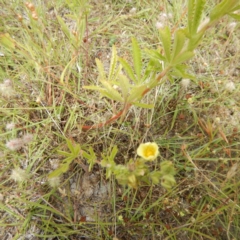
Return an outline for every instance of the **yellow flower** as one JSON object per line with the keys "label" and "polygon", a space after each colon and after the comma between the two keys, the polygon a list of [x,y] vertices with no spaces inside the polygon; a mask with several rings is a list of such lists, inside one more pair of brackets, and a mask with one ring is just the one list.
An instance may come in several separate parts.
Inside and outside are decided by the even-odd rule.
{"label": "yellow flower", "polygon": [[146,142],[148,143],[143,143],[138,147],[137,152],[138,155],[146,160],[152,161],[156,159],[159,153],[158,146],[155,142]]}

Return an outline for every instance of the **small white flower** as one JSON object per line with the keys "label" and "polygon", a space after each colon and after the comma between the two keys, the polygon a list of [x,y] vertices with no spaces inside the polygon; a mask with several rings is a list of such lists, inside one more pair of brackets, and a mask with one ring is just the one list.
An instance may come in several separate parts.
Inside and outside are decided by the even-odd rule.
{"label": "small white flower", "polygon": [[12,123],[8,123],[6,126],[6,129],[9,130],[11,130],[15,128],[15,123],[11,122]]}
{"label": "small white flower", "polygon": [[229,82],[225,84],[225,89],[229,92],[233,92],[235,89],[236,88],[234,83],[233,82]]}
{"label": "small white flower", "polygon": [[21,182],[25,181],[28,177],[28,175],[25,170],[18,168],[14,169],[13,169],[10,177],[15,181],[17,182]]}
{"label": "small white flower", "polygon": [[16,150],[18,150],[22,148],[24,144],[23,140],[20,138],[15,138],[17,139],[13,139],[7,142],[6,145],[7,148],[13,151]]}
{"label": "small white flower", "polygon": [[137,150],[137,154],[141,157],[146,160],[152,161],[156,159],[159,154],[158,145],[154,142],[146,142],[148,143],[144,143],[140,144],[140,145]]}

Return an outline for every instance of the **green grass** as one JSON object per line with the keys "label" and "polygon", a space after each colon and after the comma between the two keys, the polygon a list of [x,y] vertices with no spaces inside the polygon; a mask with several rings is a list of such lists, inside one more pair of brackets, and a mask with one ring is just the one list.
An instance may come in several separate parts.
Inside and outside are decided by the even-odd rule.
{"label": "green grass", "polygon": [[[8,34],[16,41],[14,49],[8,50],[0,45],[0,87],[5,90],[0,92],[0,239],[168,239],[172,240],[191,239],[237,239],[240,234],[239,199],[240,180],[239,163],[240,158],[239,135],[239,59],[239,23],[232,32],[228,25],[234,20],[226,17],[207,31],[203,40],[189,64],[190,73],[197,77],[186,89],[178,78],[173,82],[167,81],[146,95],[143,102],[149,104],[154,103],[154,109],[141,109],[135,106],[131,107],[122,122],[116,121],[101,128],[83,131],[82,126],[105,122],[120,111],[118,103],[100,97],[96,92],[85,90],[83,86],[98,84],[95,58],[99,58],[108,70],[112,43],[116,46],[118,54],[131,62],[131,37],[136,37],[142,49],[160,47],[160,38],[155,25],[161,12],[173,14],[166,22],[173,29],[186,24],[186,14],[187,6],[184,0],[172,5],[167,1],[85,1],[35,1],[37,19],[33,19],[32,14],[23,1],[2,1],[0,12],[0,34]],[[92,172],[87,175],[84,168],[88,164],[80,157],[71,163],[69,171],[62,175],[59,187],[50,187],[47,177],[64,158],[57,151],[67,151],[66,138],[72,139],[86,149],[92,146],[100,162],[102,154],[109,154],[113,146],[117,145],[119,150],[115,159],[118,164],[124,164],[131,158],[135,158],[139,143],[153,141],[159,145],[160,155],[157,162],[152,163],[151,169],[157,169],[160,161],[171,160],[174,164],[177,171],[176,179],[177,185],[169,192],[159,186],[144,185],[134,190],[119,185],[113,177],[106,181],[105,170],[98,165],[94,166]],[[32,134],[33,140],[18,150],[12,151],[6,147],[6,143],[15,138],[22,138],[27,134]],[[18,167],[25,169],[27,178],[23,183],[16,182],[11,178],[12,170]],[[229,81],[235,83],[235,90],[231,91],[226,85]],[[7,123],[14,123],[15,127],[11,130],[6,128]],[[207,3],[206,14],[212,7],[212,3]],[[132,8],[136,8],[136,12],[128,13]],[[6,83],[6,79],[10,79],[11,83]],[[22,20],[16,16],[22,15]]]}

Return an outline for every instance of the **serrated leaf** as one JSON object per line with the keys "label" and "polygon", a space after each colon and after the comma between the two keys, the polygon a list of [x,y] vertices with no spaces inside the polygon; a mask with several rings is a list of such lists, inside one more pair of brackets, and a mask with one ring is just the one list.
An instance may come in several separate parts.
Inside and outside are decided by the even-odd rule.
{"label": "serrated leaf", "polygon": [[161,61],[166,61],[166,58],[162,55],[160,54],[158,50],[148,49],[146,49],[144,50],[149,57],[154,60]]}
{"label": "serrated leaf", "polygon": [[113,44],[112,49],[112,55],[110,64],[109,71],[108,79],[109,81],[114,79],[113,78],[115,72],[117,61],[117,53],[116,48]]}
{"label": "serrated leaf", "polygon": [[236,14],[230,13],[231,14],[227,14],[230,16],[235,19],[235,20],[240,21],[240,14]]}
{"label": "serrated leaf", "polygon": [[194,80],[197,78],[195,76],[190,74],[186,72],[187,68],[186,65],[180,64],[176,66],[175,66],[172,71],[171,74],[172,76],[180,78],[186,78]]}
{"label": "serrated leaf", "polygon": [[59,154],[63,156],[68,157],[72,155],[71,153],[59,150],[57,151],[58,153]]}
{"label": "serrated leaf", "polygon": [[194,52],[190,51],[185,51],[187,52],[182,53],[175,59],[174,60],[172,63],[174,65],[176,65],[181,64],[181,63],[186,61],[190,59],[194,56]]}
{"label": "serrated leaf", "polygon": [[123,98],[126,100],[129,93],[130,88],[130,84],[128,79],[125,75],[121,74],[119,74],[118,79],[119,77],[118,86],[120,87],[122,94]]}
{"label": "serrated leaf", "polygon": [[161,61],[157,61],[153,59],[150,59],[146,68],[144,75],[144,79],[155,79],[157,73],[161,72],[163,68],[163,63]]}
{"label": "serrated leaf", "polygon": [[118,59],[126,73],[129,77],[134,83],[137,83],[137,80],[134,74],[134,72],[130,65],[129,65],[125,59],[119,57]]}
{"label": "serrated leaf", "polygon": [[196,33],[201,20],[202,19],[202,15],[206,1],[207,0],[191,0],[189,1],[188,2],[188,27],[190,35],[192,35]]}
{"label": "serrated leaf", "polygon": [[15,49],[15,40],[11,38],[11,36],[7,33],[3,34],[0,34],[0,44],[7,49],[12,51],[13,50]]}
{"label": "serrated leaf", "polygon": [[163,47],[165,55],[167,61],[170,62],[171,58],[171,34],[170,30],[168,26],[164,27],[166,28],[159,29],[160,38],[163,45]]}
{"label": "serrated leaf", "polygon": [[116,69],[113,76],[112,77],[111,82],[113,82],[117,79],[119,74],[120,74],[122,69],[122,65],[120,63],[119,65]]}
{"label": "serrated leaf", "polygon": [[95,60],[97,65],[98,70],[100,75],[100,79],[105,80],[106,80],[106,74],[104,69],[103,64],[100,60],[96,58]]}
{"label": "serrated leaf", "polygon": [[100,91],[102,95],[103,96],[104,96],[112,100],[114,100],[120,102],[124,102],[124,101],[120,94],[115,90],[113,91],[104,89],[103,91]]}
{"label": "serrated leaf", "polygon": [[221,17],[228,13],[232,13],[230,12],[234,11],[239,8],[239,0],[223,0],[218,4],[216,5],[210,13],[210,15],[209,15],[211,20],[217,20]]}
{"label": "serrated leaf", "polygon": [[142,63],[141,50],[137,41],[135,38],[132,38],[132,52],[134,64],[134,69],[137,76],[137,79],[139,83],[141,80]]}
{"label": "serrated leaf", "polygon": [[102,94],[113,100],[120,101],[118,102],[122,102],[124,101],[122,97],[118,91],[113,88],[109,82],[105,81],[101,81],[101,82],[105,88],[103,91],[101,91]]}
{"label": "serrated leaf", "polygon": [[137,101],[141,99],[142,97],[143,92],[145,91],[147,87],[145,86],[147,85],[143,85],[139,86],[136,86],[132,88],[129,94],[129,96],[127,102],[129,102],[129,103]]}
{"label": "serrated leaf", "polygon": [[153,109],[154,108],[154,104],[147,104],[135,102],[132,102],[133,105],[143,108],[149,109]]}
{"label": "serrated leaf", "polygon": [[178,55],[182,50],[184,46],[186,41],[186,37],[184,31],[180,29],[178,29],[175,33],[174,37],[174,41],[172,55],[172,61],[174,61],[174,59],[178,57]]}
{"label": "serrated leaf", "polygon": [[193,51],[198,45],[200,41],[204,34],[205,33],[201,31],[201,32],[198,33],[192,36],[189,40],[188,47],[187,46],[188,51]]}
{"label": "serrated leaf", "polygon": [[92,85],[90,86],[83,86],[84,89],[94,90],[99,91],[99,92],[104,90],[104,88]]}

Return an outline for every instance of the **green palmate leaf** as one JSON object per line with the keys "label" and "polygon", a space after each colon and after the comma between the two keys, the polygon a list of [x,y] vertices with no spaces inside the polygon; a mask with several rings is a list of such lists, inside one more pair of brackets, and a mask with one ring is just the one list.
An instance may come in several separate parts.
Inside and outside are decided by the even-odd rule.
{"label": "green palmate leaf", "polygon": [[168,190],[170,190],[175,184],[176,186],[176,182],[174,176],[170,175],[164,175],[161,180],[161,185]]}
{"label": "green palmate leaf", "polygon": [[146,49],[145,50],[146,54],[152,59],[158,61],[166,61],[166,58],[158,52],[161,50]]}
{"label": "green palmate leaf", "polygon": [[213,22],[213,20],[217,20],[221,17],[228,13],[232,13],[230,12],[237,10],[239,7],[239,0],[224,0],[222,1],[214,7],[214,8],[210,13],[210,18]]}
{"label": "green palmate leaf", "polygon": [[59,150],[57,151],[58,153],[59,154],[63,156],[68,157],[72,155],[72,153],[67,152]]}
{"label": "green palmate leaf", "polygon": [[89,172],[91,171],[93,167],[96,162],[96,160],[97,158],[95,153],[92,147],[89,148],[89,153],[88,153],[85,151],[82,152],[83,157],[87,159],[87,163],[89,164]]}
{"label": "green palmate leaf", "polygon": [[115,92],[108,91],[104,89],[105,90],[101,91],[100,92],[103,97],[106,97],[112,100],[120,102],[124,102],[123,97],[122,99],[118,92],[115,91]]}
{"label": "green palmate leaf", "polygon": [[192,35],[196,33],[199,25],[202,18],[202,15],[206,1],[207,0],[189,0],[188,3],[188,29],[190,34]]}
{"label": "green palmate leaf", "polygon": [[132,52],[134,64],[134,69],[137,76],[137,79],[139,83],[141,80],[142,63],[141,50],[136,39],[134,38],[132,38]]}
{"label": "green palmate leaf", "polygon": [[187,68],[188,67],[184,64],[180,64],[176,66],[175,66],[171,72],[171,75],[178,78],[187,78],[195,80],[196,78],[195,76],[190,74],[186,72]]}
{"label": "green palmate leaf", "polygon": [[170,161],[166,161],[168,160],[161,162],[160,165],[162,175],[175,175],[176,173],[175,169],[172,162]]}
{"label": "green palmate leaf", "polygon": [[155,59],[150,59],[147,66],[145,70],[144,77],[145,79],[149,79],[151,83],[151,79],[154,79],[154,82],[156,78],[156,74],[162,71],[164,66],[162,65],[164,65],[162,61],[154,60]]}
{"label": "green palmate leaf", "polygon": [[149,176],[152,181],[153,184],[158,184],[162,176],[162,173],[159,171],[154,171],[150,173]]}
{"label": "green palmate leaf", "polygon": [[186,37],[184,31],[185,30],[179,29],[175,32],[174,39],[174,41],[172,53],[172,61],[177,58],[179,53],[182,51],[184,46],[186,42]]}
{"label": "green palmate leaf", "polygon": [[71,156],[70,156],[64,159],[63,162],[65,164],[71,164],[72,161],[76,158],[78,157],[74,155],[73,155]]}
{"label": "green palmate leaf", "polygon": [[95,60],[96,62],[100,77],[100,79],[105,80],[106,80],[106,72],[105,74],[103,63],[98,59]]}
{"label": "green palmate leaf", "polygon": [[166,26],[166,27],[159,30],[160,38],[163,45],[163,47],[165,55],[167,61],[170,62],[171,58],[171,34],[170,30],[168,26]]}
{"label": "green palmate leaf", "polygon": [[188,40],[188,45],[187,49],[190,51],[192,51],[197,47],[201,40],[204,34],[205,33],[201,31],[201,32],[198,33],[190,37],[189,42]]}
{"label": "green palmate leaf", "polygon": [[190,51],[185,51],[187,52],[180,53],[182,54],[177,57],[177,59],[176,57],[172,63],[172,65],[176,65],[181,64],[181,63],[186,61],[190,59],[194,56],[194,52]]}
{"label": "green palmate leaf", "polygon": [[79,153],[80,155],[81,149],[80,145],[72,142],[72,140],[68,139],[66,140],[67,144],[67,145],[73,157],[78,157]]}
{"label": "green palmate leaf", "polygon": [[124,102],[124,100],[118,91],[114,89],[108,81],[101,81],[101,82],[105,88],[104,90],[100,91],[102,95],[107,97],[113,100],[120,102]]}
{"label": "green palmate leaf", "polygon": [[108,81],[113,80],[114,75],[115,73],[117,61],[117,57],[118,59],[117,54],[116,48],[113,44],[112,49],[112,55],[110,64],[109,71],[108,80],[110,80]]}
{"label": "green palmate leaf", "polygon": [[130,88],[130,84],[128,79],[125,75],[121,74],[118,75],[119,80],[116,84],[120,87],[122,94],[124,100],[126,100],[128,96]]}
{"label": "green palmate leaf", "polygon": [[230,16],[235,19],[235,20],[240,21],[240,14],[236,14],[230,13],[232,14],[227,14]]}
{"label": "green palmate leaf", "polygon": [[143,92],[146,90],[147,86],[145,85],[139,85],[141,86],[136,86],[132,88],[129,94],[129,96],[127,100],[129,103],[137,101],[141,99],[142,97]]}
{"label": "green palmate leaf", "polygon": [[3,34],[0,34],[0,44],[7,49],[11,51],[15,49],[15,40],[11,38],[11,36],[7,33]]}
{"label": "green palmate leaf", "polygon": [[117,79],[119,74],[120,74],[122,69],[122,65],[120,63],[119,66],[116,68],[114,73],[111,79],[111,82],[113,82]]}
{"label": "green palmate leaf", "polygon": [[72,153],[74,153],[74,146],[71,140],[70,139],[66,139],[67,145],[69,149],[71,152]]}
{"label": "green palmate leaf", "polygon": [[118,59],[121,64],[123,67],[123,68],[130,79],[135,83],[137,83],[137,80],[134,74],[134,72],[130,65],[122,58],[119,57]]}

